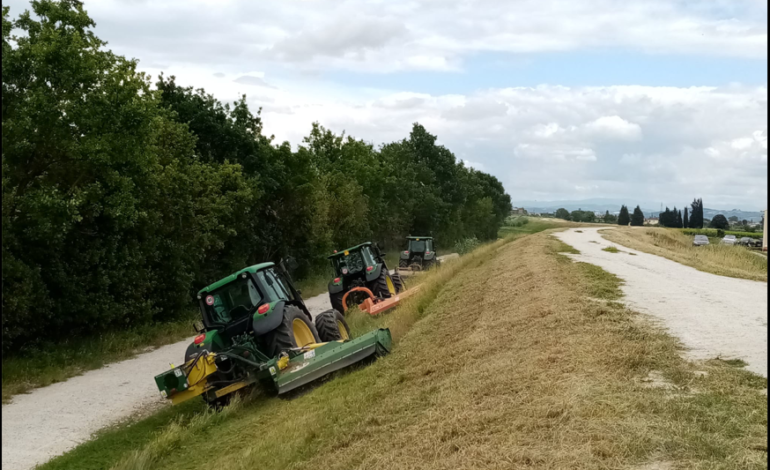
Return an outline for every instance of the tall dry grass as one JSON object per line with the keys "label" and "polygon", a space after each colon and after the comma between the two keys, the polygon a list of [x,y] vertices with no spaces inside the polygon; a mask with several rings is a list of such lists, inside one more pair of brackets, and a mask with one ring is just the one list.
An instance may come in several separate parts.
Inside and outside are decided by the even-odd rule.
{"label": "tall dry grass", "polygon": [[612,230],[601,231],[602,236],[611,241],[634,249],[661,256],[702,271],[725,276],[767,282],[767,259],[759,256],[744,247],[715,244],[698,247],[692,245],[693,237],[675,229],[657,228],[641,228],[619,227]]}

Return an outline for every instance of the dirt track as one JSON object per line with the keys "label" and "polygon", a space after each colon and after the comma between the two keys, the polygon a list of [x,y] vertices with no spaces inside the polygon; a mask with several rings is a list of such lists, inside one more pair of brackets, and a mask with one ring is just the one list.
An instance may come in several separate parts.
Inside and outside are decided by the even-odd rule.
{"label": "dirt track", "polygon": [[[739,358],[748,363],[747,369],[767,378],[767,283],[726,277],[699,271],[664,258],[635,250],[610,242],[597,232],[607,227],[573,229],[557,233],[556,237],[580,251],[580,255],[567,255],[575,260],[594,264],[623,279],[622,289],[627,302],[634,310],[652,315],[688,348],[687,354],[690,359],[709,359],[719,357],[726,359]],[[617,253],[601,251],[611,245],[622,251]]]}

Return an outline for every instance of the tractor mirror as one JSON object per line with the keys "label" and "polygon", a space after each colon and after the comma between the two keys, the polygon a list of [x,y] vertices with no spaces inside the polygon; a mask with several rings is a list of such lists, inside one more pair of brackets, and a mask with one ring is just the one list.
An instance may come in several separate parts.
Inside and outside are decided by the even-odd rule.
{"label": "tractor mirror", "polygon": [[193,328],[196,333],[203,333],[205,330],[203,323],[199,320],[193,322]]}
{"label": "tractor mirror", "polygon": [[291,256],[287,256],[283,261],[284,261],[285,269],[289,271],[290,272],[292,272],[296,270],[298,266],[298,264],[295,258]]}

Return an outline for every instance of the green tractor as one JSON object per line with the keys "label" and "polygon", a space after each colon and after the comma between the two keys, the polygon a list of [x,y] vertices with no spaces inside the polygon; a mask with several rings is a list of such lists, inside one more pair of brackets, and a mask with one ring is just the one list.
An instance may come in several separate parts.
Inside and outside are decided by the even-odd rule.
{"label": "green tractor", "polygon": [[196,322],[197,335],[186,350],[184,364],[156,376],[155,380],[161,395],[176,404],[201,395],[208,404],[218,408],[227,402],[234,392],[260,381],[281,394],[373,355],[383,355],[390,351],[391,339],[388,329],[379,329],[353,340],[341,311],[331,309],[318,314],[314,320],[282,263],[280,269],[273,263],[262,263],[241,270],[201,290],[198,294],[202,322]]}
{"label": "green tractor", "polygon": [[407,239],[407,250],[400,252],[399,269],[404,269],[414,271],[426,270],[435,265],[441,264],[437,258],[435,249],[434,248],[433,237],[419,237],[409,236]]}
{"label": "green tractor", "polygon": [[[366,242],[333,254],[328,257],[331,262],[335,278],[327,284],[332,308],[339,312],[344,312],[348,307],[360,304],[367,296],[361,292],[352,292],[345,300],[345,293],[356,287],[364,287],[370,290],[374,296],[380,299],[386,299],[399,293],[403,290],[403,283],[400,276],[397,272],[390,274],[383,257],[384,255],[376,244]],[[347,305],[342,304],[344,298]]]}

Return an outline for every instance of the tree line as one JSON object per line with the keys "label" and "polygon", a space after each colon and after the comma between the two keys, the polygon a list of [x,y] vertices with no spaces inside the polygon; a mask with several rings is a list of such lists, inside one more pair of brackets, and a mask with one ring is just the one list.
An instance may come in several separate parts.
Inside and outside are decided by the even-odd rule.
{"label": "tree line", "polygon": [[226,105],[204,90],[179,86],[173,77],[159,77],[156,82],[136,68],[138,63],[109,51],[93,31],[94,23],[78,1],[33,1],[34,16],[26,12],[11,20],[8,6],[3,8],[2,101],[3,351],[17,350],[34,339],[51,340],[177,317],[190,306],[194,291],[244,266],[291,255],[299,262],[298,277],[317,270],[331,251],[370,239],[388,248],[399,247],[407,234],[433,235],[443,247],[465,238],[492,240],[511,209],[510,198],[496,177],[467,167],[418,123],[404,139],[379,146],[314,125],[297,150],[264,134],[260,110],[252,114],[245,97]]}
{"label": "tree line", "polygon": [[[644,213],[638,204],[630,214],[627,205],[622,205],[617,216],[611,213],[607,210],[603,216],[597,216],[594,212],[578,210],[570,212],[564,208],[557,209],[554,213],[554,217],[577,222],[600,222],[612,224],[638,226],[643,226],[645,221]],[[665,211],[659,214],[659,225],[667,227],[677,227],[702,228],[704,223],[703,214],[703,204],[702,199],[694,199],[691,205],[691,210],[688,215],[688,210],[686,207],[683,214],[675,208],[671,211],[667,206]]]}

